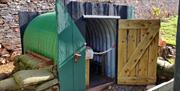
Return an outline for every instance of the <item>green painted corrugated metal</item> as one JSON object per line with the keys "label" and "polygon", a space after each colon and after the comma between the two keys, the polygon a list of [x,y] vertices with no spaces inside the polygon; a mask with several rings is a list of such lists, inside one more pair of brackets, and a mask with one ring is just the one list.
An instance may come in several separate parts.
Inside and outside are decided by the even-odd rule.
{"label": "green painted corrugated metal", "polygon": [[43,55],[56,61],[57,61],[58,52],[57,47],[58,49],[58,45],[57,40],[58,42],[57,33],[57,24],[55,14],[55,12],[50,12],[52,13],[46,13],[39,16],[32,20],[28,26],[27,27],[24,36],[24,41],[23,39],[24,47],[24,52],[28,50],[30,50],[38,53]]}
{"label": "green painted corrugated metal", "polygon": [[[59,78],[61,86],[61,91],[85,91],[85,44],[84,46],[85,41],[79,30],[69,14],[65,7],[60,0],[56,0],[56,7],[58,27],[58,41],[59,47],[58,45],[59,53],[58,62]],[[73,57],[75,52],[76,52],[82,55],[77,63],[74,62],[74,57]]]}
{"label": "green painted corrugated metal", "polygon": [[[58,69],[60,88],[61,91],[85,91],[85,45],[85,41],[83,37],[79,31],[76,25],[73,21],[61,2],[58,2],[60,0],[57,0],[57,4],[56,5],[57,12],[46,13],[39,16],[32,20],[28,26],[27,27],[25,31],[23,42],[23,44],[24,52],[28,50],[30,50],[38,53],[54,60],[58,67]],[[74,62],[74,54],[78,52],[81,56],[78,62]]]}

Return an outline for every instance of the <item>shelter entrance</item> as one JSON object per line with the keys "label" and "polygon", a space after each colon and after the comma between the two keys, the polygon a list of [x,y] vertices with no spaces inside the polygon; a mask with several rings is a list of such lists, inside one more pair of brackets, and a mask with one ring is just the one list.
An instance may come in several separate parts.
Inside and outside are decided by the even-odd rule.
{"label": "shelter entrance", "polygon": [[[88,67],[86,67],[86,72],[89,71],[89,77],[86,77],[86,84],[90,84],[87,86],[92,87],[94,87],[99,85],[115,81],[116,77],[116,40],[117,42],[116,34],[118,33],[116,33],[118,29],[117,28],[117,19],[113,18],[107,18],[109,19],[103,18],[87,18],[85,19],[86,23],[86,30],[85,37],[87,45],[87,47],[89,47],[93,50],[94,54],[92,59],[88,60],[86,60],[86,66],[90,66]],[[88,79],[88,83],[87,81]]]}

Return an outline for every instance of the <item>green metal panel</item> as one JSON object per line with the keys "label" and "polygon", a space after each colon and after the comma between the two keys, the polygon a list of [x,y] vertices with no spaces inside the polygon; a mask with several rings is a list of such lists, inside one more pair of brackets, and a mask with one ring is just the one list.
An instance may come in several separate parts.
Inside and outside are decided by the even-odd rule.
{"label": "green metal panel", "polygon": [[27,27],[25,32],[23,42],[24,44],[23,49],[24,47],[24,52],[28,50],[30,50],[36,52],[52,59],[56,61],[57,61],[58,50],[57,49],[57,31],[57,25],[56,21],[55,12],[50,12],[52,13],[46,13],[39,16],[34,19],[30,23]]}
{"label": "green metal panel", "polygon": [[81,57],[77,63],[75,63],[74,68],[74,91],[85,91],[85,41],[82,36],[80,32],[76,26],[77,25],[73,24],[73,44],[75,52],[80,53],[81,55]]}
{"label": "green metal panel", "polygon": [[[56,0],[56,7],[58,27],[58,41],[60,46],[58,46],[59,52],[58,64],[59,68],[58,69],[60,74],[59,75],[61,87],[60,86],[61,91],[85,91],[85,47],[84,45],[85,41],[83,38],[76,25],[71,18],[64,6],[60,0]],[[74,62],[74,57],[73,57],[75,52],[77,52],[81,54],[82,55],[77,63]]]}

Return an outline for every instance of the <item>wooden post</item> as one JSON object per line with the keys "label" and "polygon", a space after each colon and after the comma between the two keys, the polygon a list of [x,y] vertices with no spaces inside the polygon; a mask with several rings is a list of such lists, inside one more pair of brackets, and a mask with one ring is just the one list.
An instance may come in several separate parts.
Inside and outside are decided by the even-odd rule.
{"label": "wooden post", "polygon": [[88,60],[90,59],[86,60],[86,88],[89,88],[90,82],[90,60]]}
{"label": "wooden post", "polygon": [[179,13],[178,17],[179,15],[178,24],[177,39],[176,37],[177,41],[176,39],[176,55],[175,68],[175,79],[174,83],[175,81],[174,86],[174,91],[179,91],[180,87],[179,88],[180,80],[180,4],[179,7]]}

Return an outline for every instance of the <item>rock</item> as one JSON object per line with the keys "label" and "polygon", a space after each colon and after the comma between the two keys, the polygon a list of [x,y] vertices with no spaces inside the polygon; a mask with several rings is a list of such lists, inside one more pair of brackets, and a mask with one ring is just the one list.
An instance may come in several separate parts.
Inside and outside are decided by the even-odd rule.
{"label": "rock", "polygon": [[20,32],[20,29],[17,27],[13,27],[13,31],[16,32]]}
{"label": "rock", "polygon": [[3,16],[5,16],[9,14],[9,11],[5,10],[1,10],[2,13],[0,14]]}
{"label": "rock", "polygon": [[27,0],[28,3],[32,2],[30,1],[32,0]]}
{"label": "rock", "polygon": [[0,58],[0,64],[5,64],[6,63],[6,59],[4,58]]}
{"label": "rock", "polygon": [[19,53],[15,52],[13,52],[10,57],[9,60],[12,61],[14,60],[17,55],[21,55]]}
{"label": "rock", "polygon": [[4,26],[4,31],[7,31],[11,28],[9,26]]}
{"label": "rock", "polygon": [[6,54],[2,55],[2,57],[6,58],[10,57],[10,54]]}
{"label": "rock", "polygon": [[[3,47],[1,43],[0,44],[0,49],[2,49],[2,47]],[[0,52],[1,52],[1,51],[0,50]]]}
{"label": "rock", "polygon": [[5,16],[1,16],[7,21],[12,21],[13,19],[12,15],[8,14],[6,14],[8,12],[4,12],[6,15]]}
{"label": "rock", "polygon": [[2,19],[0,19],[0,25],[3,25],[4,24],[4,20]]}
{"label": "rock", "polygon": [[172,79],[174,75],[174,71],[175,67],[173,66],[176,64],[172,63],[171,63],[167,61],[160,57],[159,57],[157,61],[157,74],[158,80],[157,78],[158,81],[157,81],[159,84],[159,81],[166,80]]}
{"label": "rock", "polygon": [[6,4],[11,0],[0,0],[0,3],[5,4]]}
{"label": "rock", "polygon": [[0,52],[0,56],[6,55],[10,53],[5,49],[1,49],[3,50]]}
{"label": "rock", "polygon": [[[5,47],[8,52],[13,52],[14,50],[15,49],[16,49],[15,45],[11,45],[11,43],[3,43],[2,45]],[[11,36],[12,36],[12,35],[11,34]]]}
{"label": "rock", "polygon": [[33,3],[36,4],[38,3],[37,0],[32,0]]}
{"label": "rock", "polygon": [[163,59],[168,60],[168,58],[175,58],[176,50],[175,52],[176,49],[171,46],[165,45],[167,46],[160,47],[159,50],[159,56],[165,58]]}
{"label": "rock", "polygon": [[1,8],[6,8],[7,6],[7,4],[0,4],[0,8],[3,9]]}

